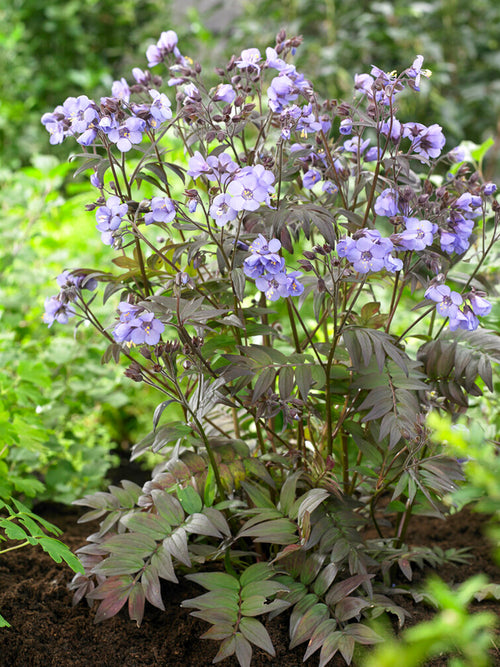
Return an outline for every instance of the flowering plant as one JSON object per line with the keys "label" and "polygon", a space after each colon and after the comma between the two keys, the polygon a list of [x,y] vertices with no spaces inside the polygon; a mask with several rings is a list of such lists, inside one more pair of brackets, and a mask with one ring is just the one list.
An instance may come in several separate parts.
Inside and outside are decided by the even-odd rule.
{"label": "flowering plant", "polygon": [[[72,317],[91,323],[109,342],[103,361],[127,359],[126,376],[156,388],[164,397],[153,416],[151,433],[133,448],[133,458],[150,449],[164,458],[142,489],[129,481],[77,502],[92,508],[82,520],[102,519],[99,530],[79,552],[87,572],[74,578],[75,599],[99,600],[96,622],[116,614],[128,600],[129,616],[140,625],[146,600],[163,609],[160,579],[176,582],[180,572],[209,591],[182,604],[214,626],[202,636],[222,642],[214,663],[236,653],[240,665],[250,665],[253,645],[275,655],[266,626],[255,617],[290,611],[291,648],[308,641],[305,659],[320,649],[320,665],[326,665],[338,651],[349,665],[356,644],[373,644],[381,639],[365,622],[388,610],[403,624],[406,612],[391,599],[398,570],[411,582],[413,564],[442,562],[443,553],[404,546],[410,515],[444,512],[443,499],[462,477],[461,464],[431,440],[425,419],[430,411],[464,412],[484,386],[492,389],[492,363],[500,360],[498,337],[477,327],[492,307],[485,294],[484,261],[498,237],[499,216],[494,184],[481,181],[480,149],[468,157],[458,147],[446,154],[442,127],[397,120],[397,97],[419,90],[421,79],[428,76],[421,55],[400,75],[375,68],[356,76],[353,102],[319,101],[310,82],[290,61],[301,40],[280,32],[265,56],[256,48],[245,49],[217,71],[221,83],[207,89],[200,65],[180,53],[175,32],[167,31],[146,51],[150,70],[132,69],[133,82],[115,81],[110,96],[95,102],[84,95],[69,100],[41,119],[56,144],[71,136],[83,147],[81,172],[89,170],[97,198],[86,208],[95,211],[97,229],[122,273],[90,269],[67,270],[58,278],[60,292],[46,302],[45,321],[65,323]],[[98,284],[116,319],[99,317],[92,306]],[[182,144],[185,158],[172,162],[168,155]],[[164,91],[159,66],[167,73],[170,96]]]}

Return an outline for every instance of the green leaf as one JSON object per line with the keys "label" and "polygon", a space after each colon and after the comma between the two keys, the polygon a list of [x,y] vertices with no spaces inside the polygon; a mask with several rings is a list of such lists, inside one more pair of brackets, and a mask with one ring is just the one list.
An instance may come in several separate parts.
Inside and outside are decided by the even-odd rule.
{"label": "green leaf", "polygon": [[6,535],[9,539],[16,540],[25,540],[28,536],[24,529],[11,521],[3,520],[5,521],[0,521],[0,527],[4,530]]}
{"label": "green leaf", "polygon": [[256,507],[263,507],[267,508],[276,509],[275,505],[271,499],[268,491],[263,487],[259,485],[254,484],[247,481],[243,481],[241,485],[250,498],[253,503]]}
{"label": "green leaf", "polygon": [[253,582],[264,581],[272,577],[274,573],[273,569],[267,562],[262,562],[253,564],[246,568],[240,577],[240,582],[242,588]]}
{"label": "green leaf", "polygon": [[264,625],[256,619],[252,617],[243,617],[240,622],[239,627],[242,634],[248,641],[262,649],[272,656],[275,657],[275,651],[270,637]]}
{"label": "green leaf", "polygon": [[166,520],[171,525],[177,525],[183,522],[185,515],[180,502],[174,497],[163,490],[159,489],[153,489],[151,495],[156,509],[160,516]]}
{"label": "green leaf", "polygon": [[326,602],[331,606],[335,605],[359,587],[363,583],[368,581],[376,575],[359,574],[348,578],[332,586],[326,597]]}
{"label": "green leaf", "polygon": [[204,497],[203,499],[205,507],[211,507],[215,499],[217,492],[217,488],[215,476],[213,468],[211,465],[208,465],[207,474],[205,482],[204,491]]}
{"label": "green leaf", "polygon": [[154,606],[164,611],[165,609],[161,594],[161,587],[158,575],[155,570],[154,566],[150,565],[149,567],[146,567],[142,575],[141,580],[142,585],[146,599]]}
{"label": "green leaf", "polygon": [[240,537],[250,537],[254,538],[255,542],[259,542],[275,544],[292,544],[298,542],[297,529],[297,525],[285,517],[268,521],[262,522],[248,528],[244,527],[237,536]]}
{"label": "green leaf", "polygon": [[297,483],[303,475],[303,471],[299,471],[294,473],[293,473],[287,477],[282,487],[280,495],[280,501],[279,508],[283,514],[288,515],[295,500]]}
{"label": "green leaf", "polygon": [[11,626],[4,617],[0,614],[0,627],[11,627]]}
{"label": "green leaf", "polygon": [[201,512],[203,505],[203,501],[199,495],[192,486],[188,485],[187,487],[177,489],[177,496],[184,510],[188,514],[192,514],[196,513]]}
{"label": "green leaf", "polygon": [[236,645],[235,637],[234,635],[222,641],[218,652],[213,660],[213,664],[220,662],[235,653],[235,649]]}
{"label": "green leaf", "polygon": [[73,571],[83,574],[85,573],[84,567],[80,561],[71,551],[68,546],[56,539],[51,537],[46,536],[38,539],[38,542],[45,552],[46,551],[55,562],[60,563],[63,559]]}
{"label": "green leaf", "polygon": [[240,589],[240,582],[233,576],[227,573],[215,572],[204,572],[185,575],[187,579],[200,585],[209,590],[217,590],[223,588],[238,592]]}
{"label": "green leaf", "polygon": [[202,513],[196,512],[187,517],[184,525],[186,532],[202,535],[217,537],[222,537],[222,533],[217,529],[206,515]]}
{"label": "green leaf", "polygon": [[320,596],[324,595],[333,582],[335,578],[338,571],[338,568],[334,562],[327,565],[320,573],[314,582],[313,586],[313,590],[316,595]]}
{"label": "green leaf", "polygon": [[122,516],[121,523],[133,533],[138,533],[137,539],[141,539],[141,536],[145,536],[154,540],[158,540],[163,538],[170,533],[171,529],[170,525],[165,523],[158,515],[154,515],[141,511],[138,511]]}
{"label": "green leaf", "polygon": [[237,591],[226,589],[220,589],[210,591],[195,598],[182,601],[181,607],[188,608],[192,608],[200,610],[215,611],[221,608],[237,613],[239,608],[239,595]]}
{"label": "green leaf", "polygon": [[338,603],[335,608],[335,616],[338,621],[344,622],[359,615],[363,609],[365,609],[370,606],[370,603],[358,597],[350,597],[348,596]]}
{"label": "green leaf", "polygon": [[251,596],[242,601],[241,606],[241,613],[245,616],[255,616],[276,611],[280,611],[288,607],[289,603],[284,600],[273,600],[272,602],[268,602],[265,596],[255,595],[257,596]]}

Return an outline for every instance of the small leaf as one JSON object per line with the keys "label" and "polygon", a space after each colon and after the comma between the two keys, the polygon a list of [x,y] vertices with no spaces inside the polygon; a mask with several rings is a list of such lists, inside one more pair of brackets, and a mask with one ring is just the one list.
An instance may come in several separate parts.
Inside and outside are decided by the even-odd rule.
{"label": "small leaf", "polygon": [[363,583],[368,581],[375,576],[374,575],[360,574],[347,578],[347,579],[332,586],[326,597],[326,601],[328,605],[332,606],[336,604],[355,590]]}
{"label": "small leaf", "polygon": [[240,633],[236,633],[235,638],[235,653],[241,667],[250,667],[252,655],[252,647],[249,641]]}
{"label": "small leaf", "polygon": [[354,638],[346,634],[342,633],[338,644],[338,648],[342,655],[347,665],[350,665],[352,658],[354,652],[355,642]]}
{"label": "small leaf", "polygon": [[189,515],[184,525],[187,532],[202,535],[217,537],[222,537],[222,535],[206,515],[198,512]]}
{"label": "small leaf", "polygon": [[337,624],[334,618],[328,618],[318,625],[315,629],[310,639],[303,661],[305,661],[317,650],[321,647],[327,638],[329,636],[336,630]]}
{"label": "small leaf", "polygon": [[161,594],[161,587],[159,579],[154,567],[150,566],[145,569],[141,577],[141,581],[146,599],[154,606],[164,611],[165,609]]}
{"label": "small leaf", "polygon": [[171,530],[169,524],[165,525],[161,518],[157,515],[150,514],[142,511],[135,511],[137,512],[129,513],[122,517],[121,523],[131,531],[129,532],[138,533],[137,538],[138,540],[143,535],[152,539],[156,540],[164,538]]}
{"label": "small leaf", "polygon": [[342,636],[339,631],[335,631],[327,636],[323,643],[320,655],[319,667],[325,667],[330,661],[338,651],[339,643]]}
{"label": "small leaf", "polygon": [[322,603],[318,603],[306,611],[290,632],[290,636],[291,640],[290,645],[290,650],[294,648],[305,641],[309,640],[314,630],[324,621],[328,619],[330,615],[328,607]]}
{"label": "small leaf", "polygon": [[357,643],[361,644],[368,645],[384,641],[384,639],[368,626],[360,623],[352,623],[347,625],[344,631],[345,634],[353,638]]}
{"label": "small leaf", "polygon": [[173,532],[171,536],[167,537],[163,540],[163,547],[175,558],[189,567],[191,567],[191,562],[189,556],[186,531],[181,526]]}
{"label": "small leaf", "polygon": [[160,516],[166,520],[170,525],[177,525],[183,522],[185,515],[180,503],[175,497],[160,489],[153,489],[151,495],[156,509]]}
{"label": "small leaf", "polygon": [[240,577],[240,583],[242,587],[254,582],[267,580],[273,576],[274,571],[270,565],[265,562],[253,564],[246,568]]}
{"label": "small leaf", "polygon": [[370,603],[358,597],[350,597],[348,596],[339,602],[335,607],[335,618],[339,621],[344,622],[359,615],[363,609],[365,609],[370,606]]}
{"label": "small leaf", "polygon": [[136,621],[137,627],[140,627],[143,619],[145,603],[145,595],[141,582],[136,582],[130,592],[128,603],[128,607],[130,619]]}
{"label": "small leaf", "polygon": [[264,625],[256,619],[252,617],[243,617],[240,622],[239,629],[245,638],[252,643],[265,651],[272,656],[275,657],[275,651],[270,637]]}
{"label": "small leaf", "polygon": [[313,590],[316,595],[320,596],[324,595],[333,582],[335,578],[338,571],[337,565],[333,562],[327,565],[320,573],[314,582],[313,586]]}
{"label": "small leaf", "polygon": [[193,487],[188,485],[187,487],[177,489],[177,495],[180,502],[184,510],[188,514],[192,514],[196,513],[201,512],[203,506],[203,502],[199,494],[195,491]]}
{"label": "small leaf", "polygon": [[204,572],[185,575],[187,579],[200,585],[209,590],[228,589],[237,592],[240,590],[240,582],[233,576],[229,574],[220,572]]}
{"label": "small leaf", "polygon": [[213,664],[220,662],[235,653],[236,642],[235,641],[235,637],[234,635],[222,641],[218,652],[213,660]]}

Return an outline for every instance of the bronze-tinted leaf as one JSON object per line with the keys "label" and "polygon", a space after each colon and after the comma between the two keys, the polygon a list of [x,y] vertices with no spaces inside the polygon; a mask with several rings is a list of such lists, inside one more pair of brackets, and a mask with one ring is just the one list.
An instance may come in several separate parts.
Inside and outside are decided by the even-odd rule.
{"label": "bronze-tinted leaf", "polygon": [[145,595],[141,582],[136,582],[132,587],[130,593],[128,603],[128,608],[130,619],[136,621],[137,627],[141,625],[144,613],[145,601]]}
{"label": "bronze-tinted leaf", "polygon": [[246,639],[253,644],[261,648],[272,656],[275,657],[275,651],[270,637],[264,625],[256,619],[252,617],[243,617],[240,622],[239,627],[241,632]]}

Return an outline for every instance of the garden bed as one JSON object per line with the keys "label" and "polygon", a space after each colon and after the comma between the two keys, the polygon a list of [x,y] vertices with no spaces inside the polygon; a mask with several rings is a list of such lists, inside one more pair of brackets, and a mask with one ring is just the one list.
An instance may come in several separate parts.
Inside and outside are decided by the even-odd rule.
{"label": "garden bed", "polygon": [[[97,625],[93,623],[94,612],[84,603],[71,607],[71,592],[66,589],[73,573],[64,565],[57,565],[41,549],[31,548],[11,552],[0,559],[0,611],[13,627],[0,630],[0,667],[66,667],[87,667],[92,664],[101,667],[170,667],[186,667],[210,665],[218,649],[218,643],[198,639],[209,626],[178,607],[182,600],[200,594],[200,588],[184,581],[179,585],[166,584],[163,590],[166,607],[165,613],[147,604],[143,625],[138,629],[124,610],[107,622]],[[491,548],[483,534],[484,517],[467,509],[445,520],[415,518],[408,537],[409,544],[438,545],[443,549],[471,547],[472,558],[467,565],[447,565],[436,573],[448,583],[457,584],[477,573],[485,573],[491,581],[500,581],[500,570],[491,559]],[[267,626],[276,650],[275,659],[256,648],[252,665],[256,667],[274,665],[282,667],[317,665],[318,659],[315,654],[303,664],[305,644],[289,653],[286,613]],[[74,550],[84,543],[95,524],[76,524],[80,511],[64,506],[39,506],[36,511],[65,531],[61,539]],[[411,624],[432,617],[432,609],[402,596],[396,600],[412,614]],[[500,612],[500,604],[489,600],[476,604],[478,609]],[[427,664],[437,667],[447,666],[447,658],[438,658]],[[423,574],[417,571],[415,577],[417,584],[432,571],[427,569]],[[337,656],[330,664],[334,667],[346,664]],[[497,651],[492,663],[500,665],[500,650]],[[234,657],[222,663],[231,666],[238,664]]]}

